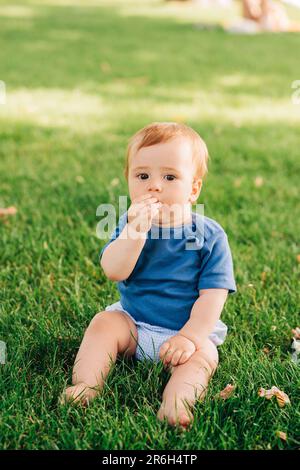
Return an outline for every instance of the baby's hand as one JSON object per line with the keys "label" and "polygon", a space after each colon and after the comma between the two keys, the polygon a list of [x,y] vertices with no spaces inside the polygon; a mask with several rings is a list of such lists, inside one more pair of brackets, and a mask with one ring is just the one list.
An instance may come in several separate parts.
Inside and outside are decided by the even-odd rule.
{"label": "baby's hand", "polygon": [[128,210],[128,223],[130,227],[137,231],[141,233],[147,233],[151,228],[152,220],[156,215],[162,205],[156,197],[152,197],[150,194],[146,194],[132,201],[132,203]]}
{"label": "baby's hand", "polygon": [[177,334],[166,341],[162,345],[159,352],[159,356],[166,367],[169,363],[173,366],[185,363],[192,355],[196,350],[196,348],[193,342],[184,336]]}

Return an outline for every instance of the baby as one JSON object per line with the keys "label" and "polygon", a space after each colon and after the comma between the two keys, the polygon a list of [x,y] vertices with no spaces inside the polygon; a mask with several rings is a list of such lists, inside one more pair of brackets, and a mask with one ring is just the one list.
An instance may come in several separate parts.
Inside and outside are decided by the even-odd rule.
{"label": "baby", "polygon": [[112,363],[116,361],[118,355],[133,356],[138,360],[161,361],[170,372],[170,378],[164,390],[161,405],[157,415],[159,420],[167,419],[169,424],[186,428],[193,420],[192,410],[196,401],[204,398],[208,384],[218,365],[218,354],[217,347],[223,343],[227,332],[227,326],[219,319],[228,294],[236,291],[231,254],[226,234],[218,222],[192,211],[192,205],[197,201],[207,169],[208,154],[206,144],[195,131],[186,125],[169,122],[157,122],[144,127],[131,138],[128,147],[125,173],[132,203],[129,208],[120,218],[114,233],[101,251],[101,265],[108,279],[117,282],[121,300],[106,307],[104,311],[96,314],[87,328],[75,361],[73,372],[73,385],[64,390],[63,399],[88,403],[102,388]]}

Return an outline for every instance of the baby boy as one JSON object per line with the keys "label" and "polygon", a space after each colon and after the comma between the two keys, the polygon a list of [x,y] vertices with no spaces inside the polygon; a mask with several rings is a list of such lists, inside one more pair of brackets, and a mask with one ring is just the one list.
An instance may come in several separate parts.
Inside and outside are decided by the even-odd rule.
{"label": "baby boy", "polygon": [[128,146],[125,172],[131,201],[130,207],[120,218],[114,233],[101,251],[101,265],[108,279],[117,282],[121,299],[95,315],[85,333],[74,364],[72,385],[64,391],[63,398],[88,403],[102,388],[112,363],[118,355],[133,356],[138,360],[162,361],[164,366],[170,370],[170,378],[164,390],[161,405],[157,415],[159,420],[167,419],[169,424],[186,428],[193,420],[193,407],[196,401],[204,398],[208,384],[218,365],[218,354],[217,347],[223,343],[227,332],[227,326],[219,319],[228,294],[236,291],[231,254],[226,234],[218,222],[192,211],[192,206],[197,201],[207,169],[208,154],[206,144],[195,131],[186,125],[169,122],[157,122],[144,127],[131,138]]}

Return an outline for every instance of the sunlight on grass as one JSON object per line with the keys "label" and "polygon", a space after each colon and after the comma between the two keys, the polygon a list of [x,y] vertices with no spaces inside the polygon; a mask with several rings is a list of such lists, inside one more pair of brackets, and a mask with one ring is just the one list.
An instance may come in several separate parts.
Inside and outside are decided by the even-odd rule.
{"label": "sunlight on grass", "polygon": [[[125,0],[114,0],[114,7],[118,9],[121,15],[126,16],[143,16],[155,18],[161,17],[164,18],[172,18],[179,22],[204,23],[216,23],[221,25],[229,21],[233,21],[241,16],[242,10],[240,1],[232,1],[231,5],[224,7],[218,4],[206,5],[192,0],[184,2],[178,1],[150,0],[127,1]],[[299,10],[286,5],[286,9],[291,19],[298,19],[300,16]],[[111,1],[107,0],[101,0],[102,5],[112,6]]]}
{"label": "sunlight on grass", "polygon": [[24,18],[33,17],[37,14],[33,7],[31,8],[27,6],[17,5],[0,5],[0,16],[8,17],[13,18]]}
{"label": "sunlight on grass", "polygon": [[212,23],[221,23],[222,20],[226,20],[238,17],[240,10],[240,6],[235,1],[231,6],[227,8],[212,6],[204,7],[192,1],[188,2],[172,1],[174,2],[154,1],[147,0],[149,1],[135,2],[120,2],[119,12],[124,16],[145,16],[154,18],[161,17],[167,17],[175,19],[178,22],[186,22],[199,23],[203,22]]}
{"label": "sunlight on grass", "polygon": [[[40,89],[32,90],[24,89],[10,90],[7,94],[7,104],[0,107],[0,119],[21,122],[33,123],[42,126],[65,128],[76,131],[81,134],[96,133],[108,128],[114,123],[120,123],[129,116],[143,116],[151,120],[192,121],[211,121],[239,126],[244,124],[271,123],[280,122],[293,124],[300,121],[300,106],[293,105],[290,99],[286,98],[262,97],[254,97],[245,92],[234,95],[226,92],[227,87],[237,86],[243,81],[243,77],[238,75],[220,78],[220,86],[211,92],[185,89],[180,91],[175,87],[153,87],[151,97],[146,94],[138,97],[134,96],[136,84],[134,81],[116,80],[108,84],[99,86],[100,90],[98,95],[81,91],[77,89],[70,91],[55,89]],[[254,84],[259,81],[254,77],[250,83]]]}
{"label": "sunlight on grass", "polygon": [[300,114],[300,107],[292,104],[290,100],[284,99],[265,98],[257,100],[247,94],[241,95],[236,98],[224,95],[224,91],[209,93],[199,91],[191,95],[192,102],[181,103],[175,102],[166,102],[164,103],[159,100],[155,101],[147,99],[140,99],[138,103],[128,100],[124,113],[120,110],[119,119],[123,114],[123,119],[129,114],[146,114],[150,120],[155,120],[162,121],[166,120],[177,121],[207,121],[228,124],[232,124],[236,126],[247,124],[261,124],[281,122],[286,123],[295,123],[299,122]]}
{"label": "sunlight on grass", "polygon": [[[43,5],[67,7],[82,7],[86,8],[105,7],[116,10],[120,15],[125,17],[134,16],[143,16],[151,18],[172,18],[178,22],[205,23],[216,23],[221,25],[228,21],[233,21],[241,16],[241,2],[234,0],[231,5],[224,7],[217,5],[206,6],[191,0],[184,2],[179,1],[151,0],[69,0],[42,0],[38,1],[28,0],[28,3],[35,5]],[[289,5],[284,6],[291,19],[295,20],[300,19],[300,10]],[[10,7],[5,7],[7,11],[11,8],[11,12],[16,11],[16,14],[11,13],[11,16],[20,16],[23,8],[26,14],[26,7],[22,6],[13,5]]]}
{"label": "sunlight on grass", "polygon": [[34,90],[23,89],[11,90],[7,92],[7,105],[0,107],[0,119],[9,120],[17,122],[26,122],[49,127],[66,127],[79,132],[84,133],[95,132],[103,129],[105,125],[109,110],[100,96],[86,94],[78,89],[70,91],[49,89],[38,89]]}

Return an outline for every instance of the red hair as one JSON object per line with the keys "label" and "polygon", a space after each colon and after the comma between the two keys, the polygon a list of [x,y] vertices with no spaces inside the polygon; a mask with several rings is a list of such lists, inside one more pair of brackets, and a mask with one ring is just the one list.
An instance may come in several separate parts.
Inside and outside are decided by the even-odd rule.
{"label": "red hair", "polygon": [[184,124],[173,122],[154,122],[141,129],[132,136],[128,144],[126,156],[126,162],[124,172],[126,179],[128,180],[129,165],[131,156],[136,153],[142,148],[166,142],[176,137],[183,137],[189,140],[192,146],[193,160],[195,167],[195,176],[201,179],[205,176],[208,170],[207,167],[209,155],[206,144],[196,131]]}

